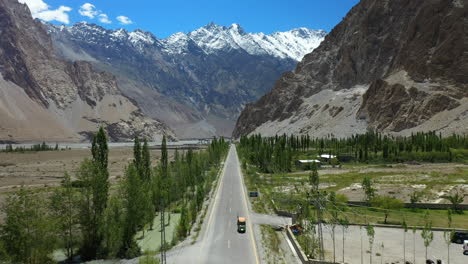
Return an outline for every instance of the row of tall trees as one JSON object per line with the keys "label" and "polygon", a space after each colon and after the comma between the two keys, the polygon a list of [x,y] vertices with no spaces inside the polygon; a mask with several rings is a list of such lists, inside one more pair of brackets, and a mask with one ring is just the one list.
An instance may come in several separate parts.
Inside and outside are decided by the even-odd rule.
{"label": "row of tall trees", "polygon": [[31,151],[35,152],[40,151],[46,151],[59,150],[59,146],[56,143],[54,147],[43,142],[44,143],[39,144],[35,144],[29,147],[20,146],[16,147],[15,147],[11,144],[7,144],[2,152],[8,152],[6,153],[13,152],[24,152]]}
{"label": "row of tall trees", "polygon": [[439,162],[449,162],[459,158],[453,153],[453,149],[468,150],[468,136],[455,135],[444,137],[440,134],[433,132],[424,133],[420,132],[407,137],[399,136],[390,136],[375,132],[367,132],[369,133],[343,138],[336,138],[331,136],[320,138],[313,138],[308,135],[286,135],[271,137],[262,137],[261,135],[241,136],[239,147],[242,154],[248,162],[257,166],[264,172],[286,172],[291,170],[291,162],[293,158],[302,153],[308,153],[311,151],[316,154],[328,154],[355,160],[359,162],[385,161],[392,162],[412,161]]}
{"label": "row of tall trees", "polygon": [[14,263],[51,263],[50,255],[54,249],[64,249],[67,258],[71,260],[77,256],[84,260],[114,257],[131,258],[141,255],[141,251],[136,241],[136,233],[148,227],[153,228],[152,224],[157,214],[162,215],[173,210],[179,209],[182,214],[178,230],[178,239],[187,235],[206,195],[210,189],[221,162],[228,149],[228,143],[221,139],[214,139],[207,150],[195,151],[191,150],[181,153],[175,152],[173,162],[169,160],[165,136],[162,144],[160,161],[156,166],[152,165],[148,142],[135,137],[134,157],[125,170],[125,177],[116,184],[111,185],[109,181],[107,135],[102,127],[93,139],[91,148],[92,158],[84,160],[77,171],[74,180],[66,172],[59,188],[55,188],[52,192],[27,190],[23,188],[18,192],[9,196],[3,206],[2,211],[5,215],[5,221],[0,227],[0,259],[7,259]]}
{"label": "row of tall trees", "polygon": [[302,144],[296,142],[296,136],[289,137],[285,135],[272,137],[263,137],[260,135],[254,135],[252,136],[242,136],[240,140],[239,149],[238,147],[239,154],[245,161],[258,167],[261,171],[266,173],[275,172],[288,172],[292,170],[292,162],[294,154],[300,149],[302,149]]}

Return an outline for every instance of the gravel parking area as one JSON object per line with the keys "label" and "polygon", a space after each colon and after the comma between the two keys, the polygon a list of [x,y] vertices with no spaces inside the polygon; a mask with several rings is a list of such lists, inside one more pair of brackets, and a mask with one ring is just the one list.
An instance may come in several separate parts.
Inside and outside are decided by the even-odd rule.
{"label": "gravel parking area", "polygon": [[[403,229],[393,228],[385,228],[375,227],[375,237],[373,249],[372,263],[404,263],[403,233]],[[351,226],[345,231],[345,262],[352,264],[370,264],[369,241],[365,227]],[[415,255],[415,263],[420,264],[425,263],[425,249],[423,240],[421,236],[421,231],[418,229],[414,235],[412,230],[408,230],[406,234],[406,260],[412,263]],[[446,264],[448,251],[447,244],[444,239],[443,232],[439,231],[434,231],[434,238],[428,249],[428,258],[434,260],[440,259]],[[452,243],[450,246],[450,264],[464,264],[468,263],[468,256],[463,255],[462,249],[462,245]],[[326,226],[323,230],[326,254],[327,259],[333,260],[333,247],[330,226]],[[337,226],[335,230],[336,238],[336,260],[341,262],[343,257],[342,234],[342,230],[341,226]],[[363,260],[361,263],[361,236],[362,238],[362,251]],[[416,247],[413,246],[414,240]],[[381,247],[383,242],[384,248]]]}

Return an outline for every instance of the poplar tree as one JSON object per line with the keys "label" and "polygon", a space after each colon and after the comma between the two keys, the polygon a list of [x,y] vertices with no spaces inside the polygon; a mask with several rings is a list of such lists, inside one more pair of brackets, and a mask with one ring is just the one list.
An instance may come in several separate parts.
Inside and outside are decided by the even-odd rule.
{"label": "poplar tree", "polygon": [[125,218],[124,223],[122,244],[119,252],[119,256],[125,258],[134,258],[140,254],[140,250],[134,238],[139,228],[143,224],[145,213],[145,205],[144,203],[145,193],[141,191],[142,182],[138,173],[138,170],[135,164],[130,164],[125,173],[125,180],[123,189],[124,197]]}
{"label": "poplar tree", "polygon": [[110,197],[108,206],[106,209],[104,217],[105,221],[104,240],[105,247],[107,252],[108,256],[117,256],[122,246],[123,236],[123,232],[125,224],[125,219],[126,215],[123,200],[120,192]]}
{"label": "poplar tree", "polygon": [[134,140],[134,146],[133,150],[134,154],[134,158],[133,162],[138,171],[138,174],[141,175],[142,161],[142,157],[141,144],[139,139],[137,135]]}
{"label": "poplar tree", "polygon": [[366,227],[367,234],[368,236],[369,244],[370,258],[370,262],[368,263],[372,263],[373,245],[374,244],[375,232],[374,227],[372,225],[368,224]]}
{"label": "poplar tree", "polygon": [[165,228],[165,213],[168,193],[167,192],[168,167],[168,155],[166,143],[166,137],[164,134],[161,147],[160,174],[160,211],[161,233],[161,262],[166,264],[166,249]]}
{"label": "poplar tree", "polygon": [[2,210],[6,217],[0,231],[0,238],[4,245],[4,250],[11,259],[12,263],[18,263],[39,264],[52,262],[49,257],[54,248],[56,240],[54,233],[53,220],[48,213],[45,200],[40,194],[34,193],[22,188],[18,192],[8,196]]}
{"label": "poplar tree", "polygon": [[432,223],[429,219],[429,215],[427,211],[426,212],[424,218],[425,225],[421,233],[421,236],[424,242],[425,250],[425,258],[427,261],[427,249],[432,242],[434,237],[434,235],[432,229]]}
{"label": "poplar tree", "polygon": [[364,189],[365,195],[365,201],[368,203],[370,203],[375,196],[375,189],[373,188],[371,179],[367,176],[365,176],[362,183],[362,188]]}
{"label": "poplar tree", "polygon": [[85,160],[77,173],[77,177],[84,187],[81,188],[80,199],[80,220],[83,236],[83,244],[81,248],[81,254],[84,260],[94,259],[103,254],[103,247],[104,213],[107,203],[109,187],[108,156],[107,136],[102,126],[93,138],[91,150],[92,154],[92,161]]}
{"label": "poplar tree", "polygon": [[151,158],[148,143],[147,139],[144,139],[141,156],[142,175],[142,179],[147,183],[151,180]]}
{"label": "poplar tree", "polygon": [[78,196],[71,183],[71,179],[68,173],[65,173],[60,187],[56,189],[51,197],[51,210],[53,217],[56,221],[58,233],[61,240],[60,244],[65,250],[66,255],[68,259],[72,259],[74,255],[74,250],[78,245],[80,234],[79,236],[78,229],[79,219]]}

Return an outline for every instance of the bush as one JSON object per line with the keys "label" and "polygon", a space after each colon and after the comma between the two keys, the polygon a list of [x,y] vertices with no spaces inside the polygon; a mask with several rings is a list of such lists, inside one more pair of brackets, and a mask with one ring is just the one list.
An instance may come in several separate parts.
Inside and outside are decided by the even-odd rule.
{"label": "bush", "polygon": [[145,253],[145,255],[139,258],[138,263],[139,264],[159,264],[160,262],[159,258],[155,258],[155,257],[150,255],[149,253]]}
{"label": "bush", "polygon": [[384,209],[385,218],[384,223],[387,224],[387,219],[390,212],[390,211],[394,210],[398,210],[404,207],[404,203],[400,200],[395,198],[384,196],[378,196],[380,197],[376,197],[371,200],[371,205],[374,207],[378,207]]}
{"label": "bush", "polygon": [[453,161],[460,162],[467,162],[468,160],[468,149],[451,149],[453,160]]}
{"label": "bush", "polygon": [[88,187],[89,184],[85,184],[83,181],[79,180],[75,180],[71,182],[71,186],[74,188],[81,188]]}

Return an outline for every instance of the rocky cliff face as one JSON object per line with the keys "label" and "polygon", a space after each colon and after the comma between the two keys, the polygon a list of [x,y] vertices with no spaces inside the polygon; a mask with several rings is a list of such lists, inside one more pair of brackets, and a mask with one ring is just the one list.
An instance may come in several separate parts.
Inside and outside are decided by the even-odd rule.
{"label": "rocky cliff face", "polygon": [[162,120],[174,129],[180,137],[203,137],[217,135],[230,136],[236,120],[244,105],[248,102],[254,101],[267,92],[281,73],[291,70],[302,56],[317,47],[325,35],[324,31],[315,31],[303,28],[266,35],[262,33],[248,34],[237,23],[228,28],[211,23],[190,33],[177,33],[165,39],[160,39],[149,32],[138,30],[131,32],[122,29],[116,30],[109,30],[93,24],[82,22],[69,27],[46,25],[59,55],[69,61],[86,60],[100,69],[112,72],[116,75],[119,86],[126,95],[134,99],[142,108],[145,114]]}
{"label": "rocky cliff face", "polygon": [[161,138],[163,134],[174,135],[161,122],[144,116],[138,106],[122,94],[119,89],[115,77],[109,73],[95,71],[89,62],[77,61],[72,63],[56,58],[53,52],[54,46],[42,23],[33,19],[27,6],[19,3],[15,0],[0,0],[0,96],[0,116],[2,121],[0,125],[0,140],[16,141],[33,140],[78,141],[86,138],[101,125],[108,127],[111,140],[116,141],[123,141],[132,139],[135,134],[156,140]]}
{"label": "rocky cliff face", "polygon": [[234,133],[236,137],[251,133],[275,134],[280,133],[306,133],[316,136],[330,135],[345,136],[373,129],[390,133],[406,134],[422,130],[435,130],[445,133],[459,132],[468,133],[468,14],[468,0],[361,0],[313,52],[305,56],[294,71],[283,74],[271,91],[255,103],[247,105],[237,122]]}

